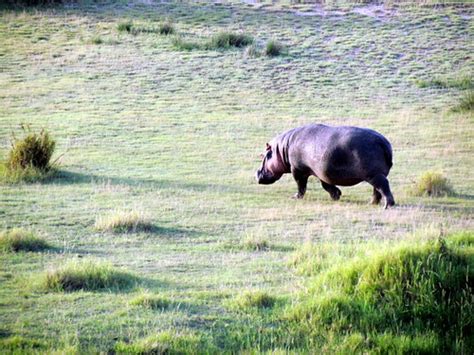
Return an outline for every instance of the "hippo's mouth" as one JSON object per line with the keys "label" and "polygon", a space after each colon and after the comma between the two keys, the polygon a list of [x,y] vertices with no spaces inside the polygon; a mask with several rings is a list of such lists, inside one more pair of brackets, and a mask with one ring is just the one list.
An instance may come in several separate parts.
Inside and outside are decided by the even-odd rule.
{"label": "hippo's mouth", "polygon": [[276,181],[278,180],[273,175],[265,174],[267,173],[260,171],[262,170],[257,170],[255,177],[258,184],[263,184],[265,185],[272,184]]}

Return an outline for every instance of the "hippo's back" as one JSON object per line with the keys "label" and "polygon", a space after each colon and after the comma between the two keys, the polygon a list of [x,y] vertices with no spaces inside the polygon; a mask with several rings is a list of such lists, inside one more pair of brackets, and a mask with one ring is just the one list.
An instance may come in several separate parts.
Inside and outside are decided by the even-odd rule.
{"label": "hippo's back", "polygon": [[290,142],[290,160],[297,169],[308,169],[320,179],[330,184],[339,185],[353,185],[379,174],[387,176],[392,165],[392,151],[391,146],[387,139],[379,133],[370,129],[348,126],[329,126],[318,124],[314,124],[296,128],[293,132]]}

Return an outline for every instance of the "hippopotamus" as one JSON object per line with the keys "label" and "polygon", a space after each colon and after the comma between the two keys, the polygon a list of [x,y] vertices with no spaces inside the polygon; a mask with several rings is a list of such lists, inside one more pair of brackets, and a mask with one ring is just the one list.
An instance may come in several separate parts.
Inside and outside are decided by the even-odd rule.
{"label": "hippopotamus", "polygon": [[320,181],[323,189],[327,191],[333,200],[339,200],[341,196],[341,190],[336,186],[352,186],[364,181],[373,186],[372,204],[379,204],[383,196],[385,200],[385,208],[393,206],[395,202],[391,192],[387,177],[392,166],[392,148],[388,140],[381,134],[371,129],[349,126],[332,126],[320,124],[310,124],[292,129],[279,135],[266,144],[266,152],[260,156],[263,158],[261,168],[256,171],[256,179],[259,184],[272,184],[278,180],[286,173],[291,173],[297,183],[298,191],[293,197],[299,199],[304,197],[306,191],[308,178],[315,175]]}

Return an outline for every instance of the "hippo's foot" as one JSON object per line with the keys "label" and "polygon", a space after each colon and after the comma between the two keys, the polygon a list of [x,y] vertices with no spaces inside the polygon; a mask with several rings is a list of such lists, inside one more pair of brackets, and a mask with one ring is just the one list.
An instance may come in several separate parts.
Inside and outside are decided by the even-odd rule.
{"label": "hippo's foot", "polygon": [[303,199],[304,195],[305,194],[302,194],[298,192],[299,193],[294,194],[292,197],[292,199]]}
{"label": "hippo's foot", "polygon": [[384,209],[388,209],[389,207],[393,207],[395,204],[395,202],[393,198],[387,198],[386,201],[384,208]]}
{"label": "hippo's foot", "polygon": [[342,192],[337,188],[334,189],[334,190],[330,192],[330,196],[333,201],[338,201],[340,198],[342,194]]}

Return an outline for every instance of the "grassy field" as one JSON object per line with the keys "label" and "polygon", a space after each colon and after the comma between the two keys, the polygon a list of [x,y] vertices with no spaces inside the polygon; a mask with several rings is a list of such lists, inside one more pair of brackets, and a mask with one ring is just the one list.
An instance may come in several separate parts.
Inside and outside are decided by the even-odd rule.
{"label": "grassy field", "polygon": [[[55,158],[62,154],[59,174],[41,183],[0,184],[0,231],[21,228],[45,240],[50,247],[40,251],[0,250],[0,352],[92,353],[203,352],[329,351],[388,351],[383,337],[370,342],[362,330],[334,349],[336,328],[317,335],[293,324],[292,317],[307,303],[319,273],[378,252],[389,252],[400,243],[415,247],[444,235],[474,230],[474,117],[472,111],[452,112],[462,96],[472,89],[474,41],[473,5],[379,7],[355,5],[327,7],[225,3],[175,3],[134,0],[18,10],[0,9],[0,159],[7,157],[12,132],[20,135],[20,122],[35,129],[46,128],[57,141]],[[397,207],[387,210],[368,204],[372,188],[367,184],[342,189],[342,199],[335,203],[313,178],[304,200],[291,200],[297,186],[289,175],[272,186],[257,186],[253,177],[266,142],[280,132],[307,122],[355,125],[373,128],[388,137],[394,148],[394,165],[389,177]],[[254,49],[261,50],[270,39],[284,47],[282,56],[251,55],[245,48],[214,48],[203,46],[190,51],[176,46],[175,37],[201,44],[222,31],[248,34],[254,38]],[[424,171],[441,172],[450,181],[455,194],[440,198],[416,197],[409,192]],[[77,278],[93,274],[101,281],[78,291],[60,281],[72,269]],[[113,218],[129,218],[133,227],[116,230]],[[449,349],[472,354],[472,339]],[[174,35],[160,34],[157,28],[165,22],[173,24]],[[118,30],[130,22],[137,31]]]}

